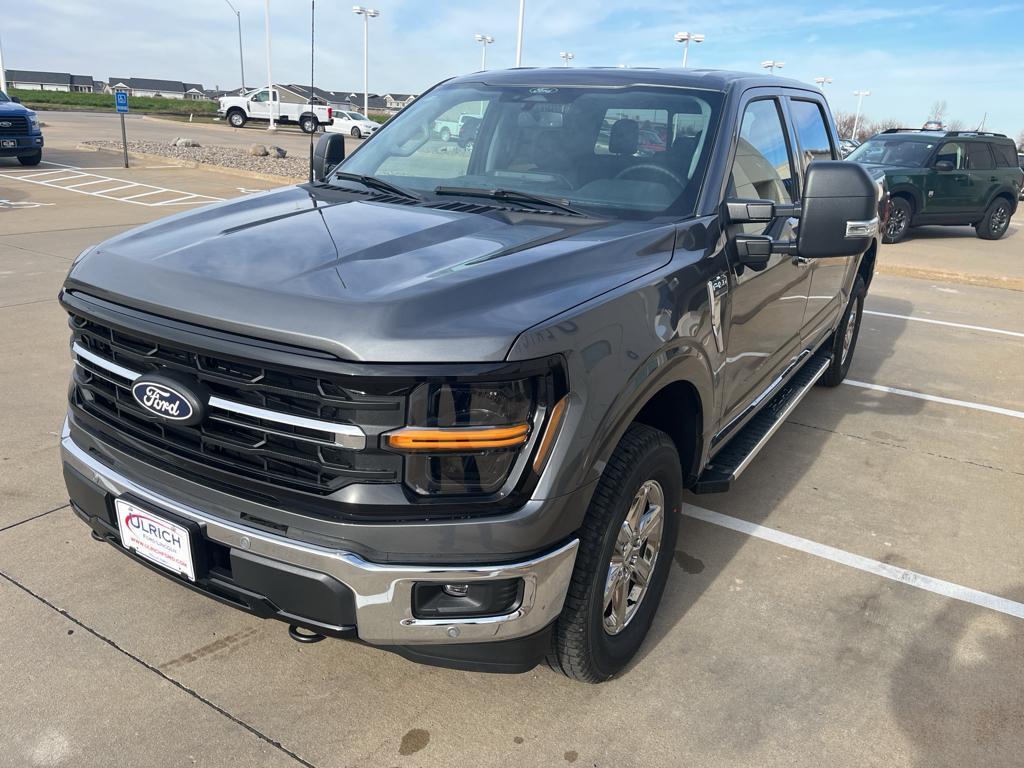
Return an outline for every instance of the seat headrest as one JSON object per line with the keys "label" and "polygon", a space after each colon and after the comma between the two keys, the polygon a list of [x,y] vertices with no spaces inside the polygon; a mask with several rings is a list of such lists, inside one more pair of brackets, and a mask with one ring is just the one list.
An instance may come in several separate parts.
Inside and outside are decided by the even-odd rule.
{"label": "seat headrest", "polygon": [[609,138],[609,150],[610,154],[630,156],[637,152],[639,143],[639,123],[631,119],[619,119],[611,127]]}

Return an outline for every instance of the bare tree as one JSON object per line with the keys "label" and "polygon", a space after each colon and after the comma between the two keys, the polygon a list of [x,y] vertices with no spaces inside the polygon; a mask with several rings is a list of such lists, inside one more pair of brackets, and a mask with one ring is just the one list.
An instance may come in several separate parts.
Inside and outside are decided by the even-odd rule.
{"label": "bare tree", "polygon": [[849,112],[839,111],[834,113],[834,119],[838,135],[842,138],[847,138],[852,135],[855,121],[855,115]]}
{"label": "bare tree", "polygon": [[945,100],[936,100],[932,106],[929,115],[929,120],[937,121],[937,122],[942,123],[947,111],[947,104]]}
{"label": "bare tree", "polygon": [[1024,130],[1022,130],[1018,137],[1018,150],[1024,153]]}
{"label": "bare tree", "polygon": [[957,119],[949,120],[949,123],[944,126],[947,131],[961,131],[965,130],[965,123],[961,120]]}

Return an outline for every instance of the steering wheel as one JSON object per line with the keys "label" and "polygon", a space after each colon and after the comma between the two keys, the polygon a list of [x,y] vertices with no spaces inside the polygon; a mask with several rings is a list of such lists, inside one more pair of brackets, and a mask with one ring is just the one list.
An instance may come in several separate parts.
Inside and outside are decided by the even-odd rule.
{"label": "steering wheel", "polygon": [[630,166],[619,172],[614,178],[619,179],[625,178],[638,172],[653,171],[667,176],[682,189],[685,189],[686,183],[677,173],[666,167],[649,163],[643,163]]}

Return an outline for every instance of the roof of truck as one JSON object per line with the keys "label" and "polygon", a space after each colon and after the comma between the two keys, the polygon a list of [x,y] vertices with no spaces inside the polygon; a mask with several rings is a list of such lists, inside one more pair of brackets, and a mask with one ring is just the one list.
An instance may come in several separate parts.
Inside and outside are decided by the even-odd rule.
{"label": "roof of truck", "polygon": [[485,82],[489,84],[524,84],[547,85],[551,84],[617,86],[643,85],[687,87],[724,91],[737,87],[744,89],[751,87],[795,88],[814,91],[818,90],[815,86],[796,80],[772,75],[720,70],[671,68],[577,67],[530,68],[524,67],[472,73],[454,78],[447,82]]}

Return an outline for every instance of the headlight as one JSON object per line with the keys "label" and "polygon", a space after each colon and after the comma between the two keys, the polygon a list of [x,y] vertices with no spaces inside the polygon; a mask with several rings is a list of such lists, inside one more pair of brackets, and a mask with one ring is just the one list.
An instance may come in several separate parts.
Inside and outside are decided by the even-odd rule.
{"label": "headlight", "polygon": [[564,387],[561,377],[550,374],[511,381],[466,383],[435,381],[420,384],[411,393],[406,427],[384,435],[386,448],[405,454],[405,484],[420,495],[493,495],[525,468],[527,456],[537,444],[539,436],[549,424],[552,406]]}
{"label": "headlight", "polygon": [[31,129],[36,130],[40,130],[40,122],[38,116],[34,113],[29,113],[28,118]]}

